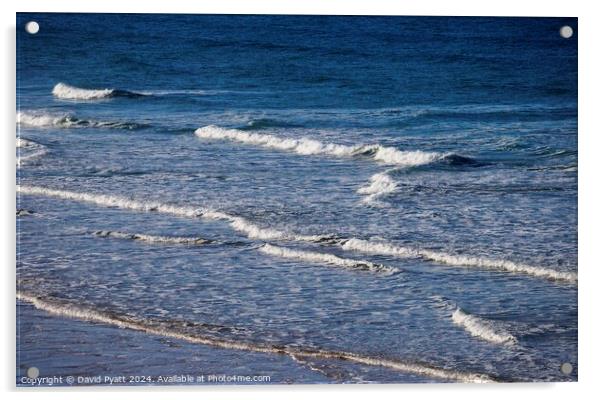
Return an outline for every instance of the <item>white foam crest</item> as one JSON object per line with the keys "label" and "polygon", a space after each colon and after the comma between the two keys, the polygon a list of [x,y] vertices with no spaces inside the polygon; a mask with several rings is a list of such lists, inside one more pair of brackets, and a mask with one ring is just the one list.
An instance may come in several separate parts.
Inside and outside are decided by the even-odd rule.
{"label": "white foam crest", "polygon": [[351,156],[356,149],[355,147],[332,144],[327,144],[311,139],[304,138],[298,139],[294,139],[280,138],[276,136],[264,134],[251,133],[235,129],[227,129],[212,125],[197,129],[195,133],[198,137],[208,139],[226,139],[236,141],[247,144],[255,145],[287,151],[292,151],[299,154],[308,155],[326,154],[338,156]]}
{"label": "white foam crest", "polygon": [[134,233],[129,233],[117,231],[98,231],[93,234],[102,237],[112,237],[122,239],[136,240],[150,243],[167,244],[197,245],[203,245],[211,242],[212,241],[198,237],[187,237],[167,236],[153,235]]}
{"label": "white foam crest", "polygon": [[532,266],[507,260],[493,259],[470,256],[460,256],[426,250],[419,251],[423,257],[432,261],[439,262],[449,265],[460,266],[476,267],[500,270],[515,273],[520,273],[553,280],[566,281],[566,282],[577,283],[577,274],[570,272],[563,272],[544,267]]}
{"label": "white foam crest", "polygon": [[76,121],[72,120],[69,116],[64,114],[60,115],[54,115],[45,113],[37,112],[25,112],[21,111],[17,113],[16,118],[17,124],[21,125],[25,125],[35,127],[50,127],[55,126],[68,127],[76,124]]}
{"label": "white foam crest", "polygon": [[17,137],[16,140],[16,147],[19,148],[36,148],[41,146],[41,145],[37,143],[23,138]]}
{"label": "white foam crest", "polygon": [[364,203],[373,203],[379,198],[393,192],[397,189],[397,185],[395,181],[388,175],[388,171],[384,172],[373,175],[370,179],[370,184],[366,186],[359,188],[356,193],[360,194],[367,195],[362,201]]}
{"label": "white foam crest", "polygon": [[363,252],[367,253],[385,255],[404,257],[404,258],[411,257],[419,257],[420,253],[417,251],[409,248],[396,246],[383,242],[376,242],[352,238],[342,242],[341,247],[346,250]]}
{"label": "white foam crest", "polygon": [[152,322],[102,312],[79,306],[41,298],[22,292],[17,292],[17,299],[30,303],[36,308],[58,316],[105,324],[158,336],[167,337],[192,343],[234,350],[247,351],[285,355],[293,358],[306,357],[343,360],[365,365],[382,367],[402,372],[446,380],[470,383],[490,383],[495,381],[487,375],[451,370],[417,363],[383,359],[347,352],[283,346],[264,343],[256,343],[216,338],[199,334],[193,334],[179,331],[172,328],[166,328]]}
{"label": "white foam crest", "polygon": [[388,164],[404,166],[418,166],[428,164],[444,158],[446,154],[434,152],[426,152],[418,150],[414,151],[402,151],[389,147],[378,146],[374,155],[374,159]]}
{"label": "white foam crest", "polygon": [[245,234],[249,239],[268,240],[289,240],[307,242],[317,242],[332,237],[329,235],[302,235],[270,228],[263,228],[241,217],[237,217],[227,216],[231,222],[230,224],[232,228]]}
{"label": "white foam crest", "polygon": [[514,336],[498,327],[494,326],[492,322],[466,313],[458,307],[452,315],[452,319],[455,324],[462,327],[473,336],[477,337],[486,341],[498,344],[516,344],[518,341]]}
{"label": "white foam crest", "polygon": [[41,128],[57,127],[60,128],[85,128],[90,127],[124,129],[133,129],[142,127],[145,125],[131,122],[107,121],[95,121],[80,119],[68,114],[52,114],[39,111],[19,111],[16,116],[17,125]]}
{"label": "white foam crest", "polygon": [[346,268],[385,273],[389,275],[398,272],[397,268],[382,265],[363,260],[358,260],[343,258],[331,254],[298,250],[267,244],[258,249],[263,253],[279,257],[304,261],[308,261],[314,263],[324,264],[342,267]]}
{"label": "white foam crest", "polygon": [[112,95],[115,89],[85,89],[79,88],[62,83],[57,83],[53,89],[52,93],[55,97],[63,99],[80,100],[91,100],[104,98],[108,97]]}
{"label": "white foam crest", "polygon": [[401,151],[393,148],[376,145],[365,145],[351,146],[328,143],[324,143],[313,139],[305,138],[296,139],[284,138],[266,134],[252,133],[235,129],[228,129],[212,125],[196,129],[195,134],[201,139],[228,140],[285,151],[293,152],[303,155],[327,155],[337,157],[349,157],[364,154],[371,155],[373,159],[389,164],[405,166],[416,166],[430,163],[442,158],[444,154],[434,152],[412,151]]}
{"label": "white foam crest", "polygon": [[393,245],[385,242],[375,242],[353,238],[348,240],[341,242],[342,247],[347,250],[364,252],[374,254],[386,255],[405,258],[414,257],[419,257],[431,261],[453,266],[466,267],[473,267],[525,274],[533,276],[572,283],[577,283],[577,274],[570,272],[561,272],[548,268],[528,265],[506,260],[501,260],[478,257],[455,255],[427,250],[411,248]]}
{"label": "white foam crest", "polygon": [[186,217],[196,218],[202,216],[204,210],[188,207],[175,206],[167,204],[151,202],[144,202],[118,196],[93,194],[87,193],[51,189],[42,187],[33,186],[17,185],[17,192],[30,195],[39,195],[89,203],[109,207],[115,207],[139,211],[152,211]]}
{"label": "white foam crest", "polygon": [[286,239],[290,236],[285,232],[269,228],[262,228],[250,222],[245,219],[240,217],[235,217],[237,218],[233,218],[230,224],[232,228],[238,231],[242,232],[249,238],[254,239],[265,240],[282,239]]}

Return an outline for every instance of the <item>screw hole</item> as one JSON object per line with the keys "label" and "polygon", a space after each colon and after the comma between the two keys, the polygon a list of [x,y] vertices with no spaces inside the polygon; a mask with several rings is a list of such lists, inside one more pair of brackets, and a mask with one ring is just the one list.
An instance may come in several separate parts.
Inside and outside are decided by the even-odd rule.
{"label": "screw hole", "polygon": [[39,24],[35,21],[30,21],[25,25],[25,29],[28,33],[33,35],[38,33],[39,29]]}
{"label": "screw hole", "polygon": [[560,34],[563,38],[567,39],[573,36],[573,31],[572,27],[567,25],[560,28]]}

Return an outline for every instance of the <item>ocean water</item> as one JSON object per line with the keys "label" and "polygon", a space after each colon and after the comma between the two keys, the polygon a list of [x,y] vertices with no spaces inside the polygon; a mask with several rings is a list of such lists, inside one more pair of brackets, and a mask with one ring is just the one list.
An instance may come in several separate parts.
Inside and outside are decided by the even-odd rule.
{"label": "ocean water", "polygon": [[[17,14],[17,385],[24,385],[29,367],[38,367],[41,377],[145,376],[154,384],[160,376],[182,375],[270,376],[269,383],[365,383],[527,381],[569,381],[577,379],[577,19],[567,18],[366,17],[70,14]],[[40,23],[40,33],[30,36],[22,28],[30,19]],[[567,40],[558,34],[561,26],[572,25],[575,35]],[[560,370],[565,362],[573,367],[568,374]]]}

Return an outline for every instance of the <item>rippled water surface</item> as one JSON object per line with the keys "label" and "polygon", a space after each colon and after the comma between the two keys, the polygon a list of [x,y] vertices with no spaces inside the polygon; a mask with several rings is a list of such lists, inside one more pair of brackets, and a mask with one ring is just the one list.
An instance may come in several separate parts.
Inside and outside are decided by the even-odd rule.
{"label": "rippled water surface", "polygon": [[[17,383],[32,365],[44,376],[213,374],[270,375],[272,383],[507,381],[558,381],[577,380],[577,40],[561,38],[557,29],[569,23],[577,33],[577,19],[547,18],[466,18],[18,14],[17,26],[35,18],[41,29],[35,37],[17,29],[17,198],[17,287]],[[572,363],[572,373],[562,374],[560,365]]]}

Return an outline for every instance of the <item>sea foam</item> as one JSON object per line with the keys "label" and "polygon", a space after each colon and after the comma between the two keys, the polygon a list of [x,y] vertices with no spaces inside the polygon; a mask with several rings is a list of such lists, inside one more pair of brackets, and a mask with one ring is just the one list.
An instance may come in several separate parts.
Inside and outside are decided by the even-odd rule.
{"label": "sea foam", "polygon": [[23,138],[17,137],[16,140],[16,147],[19,148],[36,148],[40,146],[42,146],[41,145],[35,142]]}
{"label": "sea foam", "polygon": [[113,89],[85,89],[71,86],[61,82],[55,85],[51,93],[56,97],[61,99],[78,100],[95,100],[113,97],[135,97],[144,96],[143,94],[125,90]]}
{"label": "sea foam", "polygon": [[74,87],[63,83],[59,83],[54,86],[52,93],[55,97],[63,99],[86,100],[98,99],[105,98],[111,96],[115,89],[85,89]]}
{"label": "sea foam", "polygon": [[472,335],[486,341],[498,344],[513,344],[517,343],[517,339],[512,335],[501,328],[494,325],[491,321],[468,314],[459,308],[457,308],[452,315],[452,319],[455,324],[460,326]]}
{"label": "sea foam", "polygon": [[408,167],[428,164],[444,158],[446,154],[437,152],[411,151],[402,151],[394,148],[377,145],[360,145],[352,146],[320,142],[320,141],[308,138],[290,139],[266,134],[252,133],[236,129],[228,129],[211,125],[197,129],[195,133],[200,139],[229,140],[278,150],[294,152],[301,155],[324,155],[336,157],[344,157],[365,156],[384,163]]}
{"label": "sea foam", "polygon": [[68,200],[84,202],[107,207],[114,207],[138,211],[151,212],[159,212],[183,217],[196,218],[203,215],[204,209],[179,206],[156,202],[140,201],[125,197],[120,196],[96,194],[53,189],[36,186],[17,185],[17,192],[22,194],[43,196],[59,198]]}
{"label": "sea foam", "polygon": [[95,231],[93,234],[100,237],[109,237],[113,238],[134,240],[156,244],[170,244],[193,245],[203,245],[213,242],[210,240],[198,237],[186,237],[168,236],[152,235],[136,233],[129,233],[117,231]]}
{"label": "sea foam", "polygon": [[330,265],[351,269],[382,273],[389,275],[399,272],[397,268],[385,266],[381,264],[377,264],[363,260],[357,260],[339,257],[331,254],[325,253],[306,251],[299,250],[266,244],[259,249],[263,253],[279,257]]}
{"label": "sea foam", "polygon": [[370,184],[362,187],[357,190],[357,194],[367,195],[362,200],[363,203],[372,204],[377,204],[379,198],[389,194],[395,192],[397,188],[396,182],[389,176],[388,171],[375,174],[370,178]]}
{"label": "sea foam", "polygon": [[19,111],[16,116],[17,125],[38,128],[100,128],[123,129],[141,129],[147,127],[147,125],[133,122],[121,121],[97,121],[82,119],[69,114],[53,114],[40,111]]}
{"label": "sea foam", "polygon": [[570,272],[563,272],[544,267],[533,266],[506,260],[493,259],[480,257],[457,255],[423,249],[417,249],[406,247],[393,245],[386,242],[376,242],[353,238],[345,240],[341,241],[341,246],[346,250],[356,251],[374,254],[386,255],[403,258],[422,258],[431,261],[452,266],[467,267],[475,267],[485,269],[489,269],[507,272],[525,274],[533,276],[572,283],[576,283],[578,274]]}

